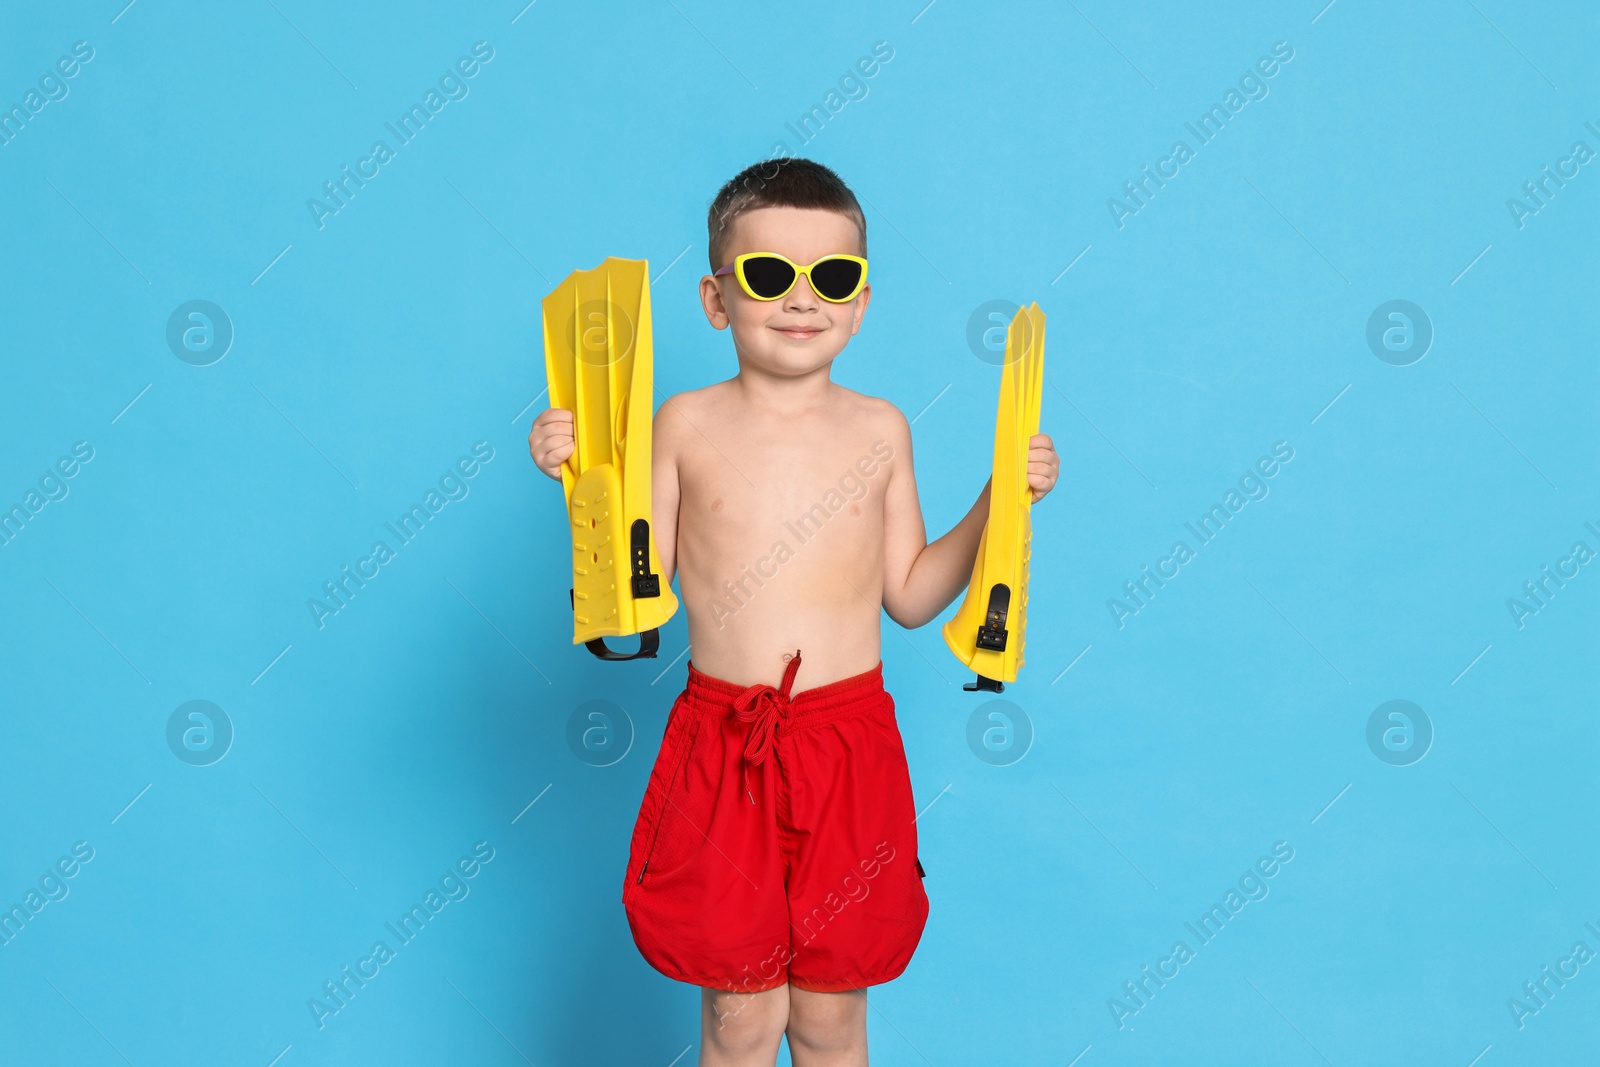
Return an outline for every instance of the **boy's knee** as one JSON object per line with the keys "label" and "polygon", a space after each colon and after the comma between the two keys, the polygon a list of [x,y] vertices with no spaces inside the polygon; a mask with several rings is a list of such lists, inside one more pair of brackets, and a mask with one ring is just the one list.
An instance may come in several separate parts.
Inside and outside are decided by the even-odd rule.
{"label": "boy's knee", "polygon": [[758,993],[742,993],[705,989],[703,993],[703,1042],[727,1053],[750,1052],[776,1046],[787,1025],[788,1009],[786,990],[781,987]]}
{"label": "boy's knee", "polygon": [[865,1043],[866,1033],[866,1003],[864,991],[821,993],[798,990],[791,997],[789,1008],[789,1026],[787,1032],[791,1045],[797,1044],[817,1052],[846,1050]]}

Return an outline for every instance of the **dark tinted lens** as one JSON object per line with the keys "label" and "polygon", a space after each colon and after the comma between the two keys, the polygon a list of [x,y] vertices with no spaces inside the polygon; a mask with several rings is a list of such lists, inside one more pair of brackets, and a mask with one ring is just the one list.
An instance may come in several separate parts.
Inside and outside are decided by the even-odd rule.
{"label": "dark tinted lens", "polygon": [[860,264],[844,259],[824,259],[811,269],[809,276],[815,291],[822,297],[833,300],[844,300],[854,291],[861,278],[862,268]]}
{"label": "dark tinted lens", "polygon": [[744,279],[753,293],[762,298],[775,298],[788,290],[795,278],[795,271],[789,264],[780,259],[765,256],[746,259],[743,266]]}

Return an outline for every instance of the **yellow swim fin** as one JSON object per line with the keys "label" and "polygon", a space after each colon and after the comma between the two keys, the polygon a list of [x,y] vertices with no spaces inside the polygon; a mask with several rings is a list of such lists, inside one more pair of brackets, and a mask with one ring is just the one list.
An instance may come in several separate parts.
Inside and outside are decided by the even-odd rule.
{"label": "yellow swim fin", "polygon": [[964,689],[1003,692],[1005,682],[1014,682],[1024,662],[1023,652],[1031,542],[1031,491],[1027,482],[1027,456],[1030,438],[1039,432],[1044,350],[1045,316],[1036,303],[1018,310],[1009,327],[999,393],[989,511],[964,603],[941,630],[948,647],[979,676]]}
{"label": "yellow swim fin", "polygon": [[[658,630],[675,612],[679,602],[661,576],[662,569],[651,525],[653,357],[647,261],[609,257],[594,269],[574,271],[542,301],[545,359],[551,406],[574,411],[575,452],[560,467],[572,534],[574,644],[584,643],[595,656],[612,661],[655,656],[660,644]],[[603,637],[640,634],[640,650],[627,655],[608,648]]]}

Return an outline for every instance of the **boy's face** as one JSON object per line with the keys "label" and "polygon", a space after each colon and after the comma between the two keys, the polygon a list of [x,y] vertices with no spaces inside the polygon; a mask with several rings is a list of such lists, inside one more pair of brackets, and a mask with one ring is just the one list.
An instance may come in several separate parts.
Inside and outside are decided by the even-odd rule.
{"label": "boy's face", "polygon": [[[793,374],[804,373],[829,364],[858,330],[871,295],[870,281],[852,301],[840,304],[823,300],[814,293],[806,276],[799,277],[791,290],[778,300],[761,301],[748,296],[731,273],[720,277],[705,275],[700,282],[702,303],[709,322],[718,330],[731,326],[739,357],[770,371]],[[860,255],[859,236],[855,223],[846,215],[828,210],[774,206],[745,211],[735,219],[724,257],[728,263],[746,252],[775,252],[800,265],[807,265],[824,256],[837,253]]]}

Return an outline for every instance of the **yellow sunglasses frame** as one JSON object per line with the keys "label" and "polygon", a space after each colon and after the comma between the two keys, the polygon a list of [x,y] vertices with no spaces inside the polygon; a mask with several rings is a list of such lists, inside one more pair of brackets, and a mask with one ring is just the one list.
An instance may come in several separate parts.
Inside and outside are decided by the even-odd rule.
{"label": "yellow sunglasses frame", "polygon": [[[733,262],[715,271],[713,277],[732,274],[745,294],[755,300],[766,302],[780,300],[791,292],[801,276],[805,276],[808,283],[818,298],[831,303],[842,304],[852,302],[867,284],[868,264],[866,258],[844,253],[826,255],[807,265],[801,265],[776,252],[749,252],[737,256]],[[795,271],[795,276],[789,287],[775,296],[765,297],[753,292],[744,276],[744,265],[747,260],[758,257],[778,259],[787,264]],[[812,268],[827,261],[843,259],[860,265],[861,273],[857,286],[847,297],[836,299],[825,296],[817,290],[809,275]]]}

